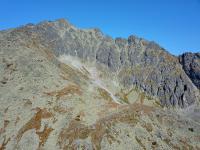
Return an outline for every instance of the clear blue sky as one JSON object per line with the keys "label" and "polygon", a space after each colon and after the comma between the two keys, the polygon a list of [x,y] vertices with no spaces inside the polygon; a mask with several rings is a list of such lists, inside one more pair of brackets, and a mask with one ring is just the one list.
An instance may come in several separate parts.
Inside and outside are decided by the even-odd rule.
{"label": "clear blue sky", "polygon": [[54,20],[60,18],[66,18],[73,24],[78,27],[82,28],[99,27],[104,33],[113,37],[127,37],[132,34],[151,40],[155,41],[168,50],[173,54],[177,55],[187,50],[194,52],[200,52],[200,0],[97,0],[26,0],[0,0],[0,30],[4,29],[14,27],[28,23],[37,23],[43,20]]}

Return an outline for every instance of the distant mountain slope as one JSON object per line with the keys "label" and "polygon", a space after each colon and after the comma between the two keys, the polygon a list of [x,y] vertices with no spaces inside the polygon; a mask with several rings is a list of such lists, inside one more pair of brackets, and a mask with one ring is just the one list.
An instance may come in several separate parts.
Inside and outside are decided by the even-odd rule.
{"label": "distant mountain slope", "polygon": [[[6,41],[10,41],[12,45],[18,43],[28,46],[32,45],[36,47],[41,46],[52,51],[58,56],[65,54],[65,55],[76,56],[84,60],[93,61],[107,66],[111,71],[116,73],[121,83],[126,87],[136,86],[151,96],[158,97],[164,106],[168,106],[172,105],[175,106],[186,107],[192,104],[196,101],[199,101],[199,91],[193,83],[199,82],[198,73],[199,75],[199,70],[197,68],[197,78],[190,78],[192,76],[183,70],[178,58],[170,54],[154,42],[150,42],[143,39],[131,36],[127,39],[118,38],[114,39],[104,35],[97,29],[88,29],[82,30],[73,26],[64,20],[62,19],[54,22],[43,22],[36,25],[30,24],[13,30],[4,36]],[[194,79],[196,82],[190,82]],[[193,74],[191,70],[190,74]],[[198,62],[199,58],[197,58]]]}

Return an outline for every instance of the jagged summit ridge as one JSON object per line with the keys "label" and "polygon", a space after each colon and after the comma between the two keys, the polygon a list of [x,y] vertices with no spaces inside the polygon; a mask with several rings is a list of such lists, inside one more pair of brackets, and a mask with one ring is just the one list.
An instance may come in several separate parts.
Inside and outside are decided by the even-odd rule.
{"label": "jagged summit ridge", "polygon": [[171,55],[157,44],[132,35],[128,37],[128,39],[119,38],[113,39],[109,36],[105,36],[100,30],[94,29],[89,29],[83,30],[75,27],[63,19],[52,22],[43,22],[36,25],[26,25],[10,32],[7,36],[12,39],[20,35],[21,42],[27,45],[34,44],[36,46],[41,46],[52,50],[57,56],[64,55],[76,56],[84,60],[94,61],[95,62],[107,66],[112,72],[116,72],[120,82],[126,87],[136,86],[152,96],[158,97],[163,105],[168,106],[172,105],[175,106],[185,107],[194,103],[194,102],[199,100],[197,87],[192,82],[183,69],[177,57]]}

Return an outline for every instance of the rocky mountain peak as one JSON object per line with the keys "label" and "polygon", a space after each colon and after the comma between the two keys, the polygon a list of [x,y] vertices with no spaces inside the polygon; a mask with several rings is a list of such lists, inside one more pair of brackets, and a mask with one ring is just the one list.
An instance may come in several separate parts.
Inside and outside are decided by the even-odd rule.
{"label": "rocky mountain peak", "polygon": [[98,29],[79,29],[72,25],[67,21],[60,19],[55,21],[45,21],[38,24],[30,24],[12,29],[0,31],[0,150],[20,149],[88,149],[86,150],[132,149],[200,149],[199,141],[200,137],[200,110],[199,103],[200,98],[199,87],[199,63],[200,57],[199,53],[186,53],[178,57],[172,55],[156,43],[132,35],[127,38],[113,38],[104,34]]}
{"label": "rocky mountain peak", "polygon": [[[87,60],[95,62],[105,66],[106,67],[117,75],[121,84],[126,87],[136,86],[150,95],[159,98],[163,106],[168,106],[172,105],[175,106],[186,107],[194,103],[200,98],[195,96],[198,95],[199,71],[198,65],[199,59],[199,54],[183,54],[183,57],[178,58],[170,54],[164,49],[154,42],[151,42],[133,35],[129,36],[128,39],[120,38],[113,39],[113,38],[106,36],[99,30],[95,29],[78,29],[63,19],[60,19],[52,22],[44,22],[34,25],[22,27],[12,31],[8,36],[12,39],[14,34],[15,32],[17,36],[21,35],[19,40],[27,44],[34,43],[35,45],[44,47],[50,49],[56,56],[67,55],[77,57],[83,60]],[[183,70],[181,65],[183,65]],[[181,64],[179,63],[180,59]],[[187,86],[187,88],[183,87]]]}

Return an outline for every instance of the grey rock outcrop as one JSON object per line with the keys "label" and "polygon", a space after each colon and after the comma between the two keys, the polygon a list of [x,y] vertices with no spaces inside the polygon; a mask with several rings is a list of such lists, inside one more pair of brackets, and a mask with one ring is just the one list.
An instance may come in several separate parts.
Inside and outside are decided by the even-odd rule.
{"label": "grey rock outcrop", "polygon": [[[64,54],[73,56],[77,56],[82,59],[91,61],[95,61],[98,63],[103,64],[118,75],[120,82],[126,87],[136,86],[148,94],[159,98],[161,102],[164,106],[175,106],[186,107],[194,103],[199,100],[199,92],[195,86],[199,85],[199,71],[193,73],[194,67],[188,67],[184,65],[189,72],[183,70],[178,58],[170,54],[164,49],[154,42],[151,42],[135,36],[129,36],[128,39],[119,38],[113,39],[111,37],[105,36],[99,29],[87,29],[83,30],[79,29],[62,19],[54,22],[43,22],[36,25],[29,24],[10,31],[3,37],[8,41],[16,43],[21,45],[47,48],[52,50],[57,56]],[[196,60],[196,58],[188,61],[190,62]],[[1,42],[1,44],[5,44],[5,42]],[[199,55],[195,55],[195,57],[199,57]],[[193,83],[191,82],[190,78],[192,79]]]}
{"label": "grey rock outcrop", "polygon": [[183,68],[186,73],[190,78],[194,84],[195,84],[198,89],[200,89],[200,53],[184,53],[183,55],[179,56],[180,63],[182,64]]}

